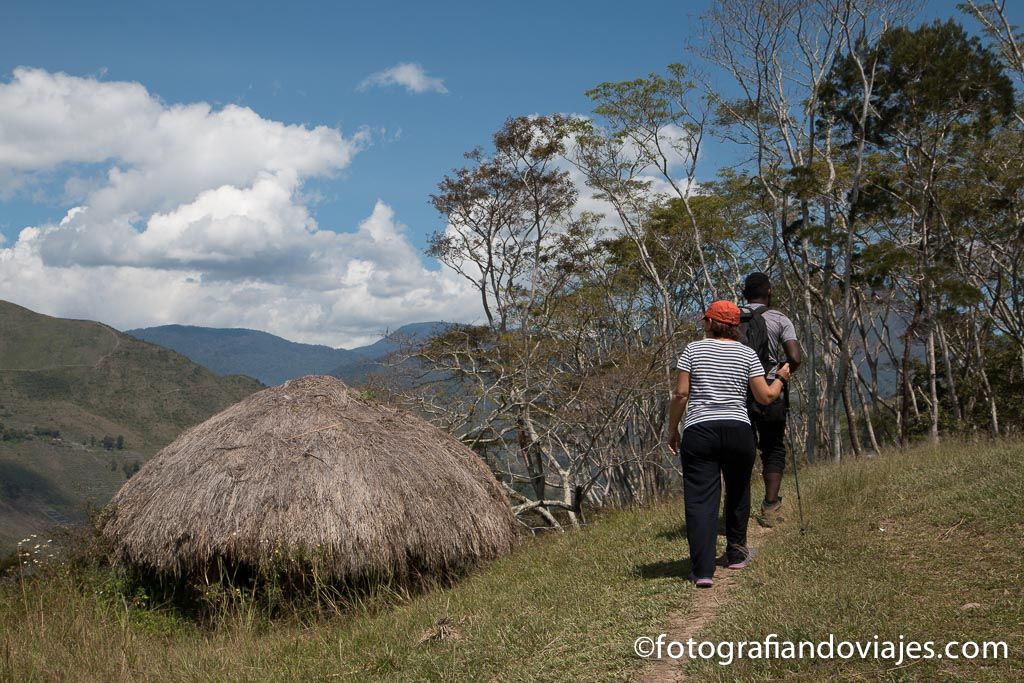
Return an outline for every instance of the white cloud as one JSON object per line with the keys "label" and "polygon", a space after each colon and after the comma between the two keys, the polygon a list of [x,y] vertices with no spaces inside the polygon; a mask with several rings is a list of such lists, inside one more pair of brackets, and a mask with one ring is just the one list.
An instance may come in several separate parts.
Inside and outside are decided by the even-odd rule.
{"label": "white cloud", "polygon": [[0,249],[0,297],[48,314],[96,319],[124,328],[170,323],[253,327],[301,341],[347,346],[372,340],[380,330],[419,320],[467,320],[476,316],[476,301],[453,274],[428,269],[391,209],[381,201],[353,233],[322,230],[309,210],[303,180],[338,173],[367,143],[366,132],[347,137],[334,128],[287,125],[266,119],[247,108],[230,106],[217,110],[204,103],[166,105],[137,83],[111,82],[19,68],[9,83],[0,83],[0,178],[29,183],[33,174],[68,172],[64,199],[76,202],[59,223],[26,227],[15,242]]}
{"label": "white cloud", "polygon": [[414,63],[400,63],[387,69],[370,75],[360,83],[358,90],[364,90],[371,87],[403,86],[409,92],[416,94],[431,92],[446,94],[448,91],[441,78],[428,76],[421,65]]}
{"label": "white cloud", "polygon": [[462,280],[447,270],[428,270],[389,206],[378,201],[371,215],[352,234],[315,230],[277,250],[293,262],[288,269],[273,271],[278,262],[267,256],[265,273],[243,272],[247,254],[219,269],[206,270],[155,265],[48,265],[41,253],[46,240],[45,229],[26,228],[10,248],[0,250],[0,297],[51,315],[101,320],[122,329],[171,323],[261,329],[292,340],[350,347],[374,341],[382,330],[415,321],[434,320],[471,321],[479,316],[478,301]]}

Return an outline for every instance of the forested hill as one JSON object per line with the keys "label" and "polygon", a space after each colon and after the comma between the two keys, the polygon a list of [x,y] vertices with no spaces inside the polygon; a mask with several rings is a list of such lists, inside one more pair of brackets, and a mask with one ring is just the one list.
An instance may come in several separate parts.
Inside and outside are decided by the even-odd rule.
{"label": "forested hill", "polygon": [[87,502],[104,503],[136,466],[184,430],[261,388],[259,383],[245,376],[220,377],[175,352],[143,342],[97,322],[52,318],[0,300],[0,546],[0,550],[8,550],[15,536],[51,523],[83,520]]}
{"label": "forested hill", "polygon": [[351,384],[361,383],[378,367],[379,363],[406,343],[417,342],[445,329],[445,323],[425,322],[406,325],[388,334],[372,345],[350,349],[332,348],[327,346],[298,343],[265,332],[246,329],[225,329],[193,326],[171,325],[129,330],[125,333],[140,339],[172,349],[218,374],[245,374],[269,385],[277,385],[289,379],[310,374],[328,374],[336,376]]}

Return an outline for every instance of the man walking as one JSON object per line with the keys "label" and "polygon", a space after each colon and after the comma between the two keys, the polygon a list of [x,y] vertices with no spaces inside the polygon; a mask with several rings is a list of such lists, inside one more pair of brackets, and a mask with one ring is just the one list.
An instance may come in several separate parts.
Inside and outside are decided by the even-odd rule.
{"label": "man walking", "polygon": [[[772,298],[772,289],[769,277],[760,271],[750,274],[745,280],[743,296],[747,303],[741,307],[741,315],[748,329],[753,325],[752,320],[757,316],[763,320],[763,328],[766,338],[766,349],[754,349],[762,358],[767,354],[766,378],[770,384],[775,378],[775,369],[788,361],[791,371],[795,371],[802,361],[802,353],[792,321],[783,313],[771,308]],[[755,430],[762,463],[762,470],[765,492],[758,521],[765,527],[771,527],[782,521],[780,488],[785,467],[786,449],[784,441],[789,397],[788,386],[782,397],[773,405],[762,407],[752,404],[750,412],[751,422]]]}

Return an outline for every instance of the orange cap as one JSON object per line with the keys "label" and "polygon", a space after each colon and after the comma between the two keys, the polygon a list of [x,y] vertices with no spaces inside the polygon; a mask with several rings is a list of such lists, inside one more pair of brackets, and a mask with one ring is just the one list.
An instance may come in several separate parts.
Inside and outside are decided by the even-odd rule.
{"label": "orange cap", "polygon": [[740,324],[740,311],[736,304],[730,301],[723,300],[713,302],[702,317],[702,319],[709,319],[726,325],[735,326]]}

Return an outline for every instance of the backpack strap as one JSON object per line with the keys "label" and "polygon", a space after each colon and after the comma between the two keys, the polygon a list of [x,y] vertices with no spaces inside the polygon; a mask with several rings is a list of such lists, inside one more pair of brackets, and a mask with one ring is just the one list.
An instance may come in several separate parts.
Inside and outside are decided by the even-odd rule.
{"label": "backpack strap", "polygon": [[767,311],[769,307],[763,305],[755,309],[749,308],[741,309],[741,317],[740,315],[741,324],[748,323],[755,317],[760,317]]}

